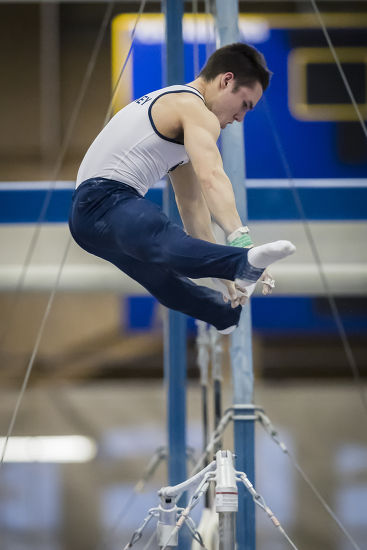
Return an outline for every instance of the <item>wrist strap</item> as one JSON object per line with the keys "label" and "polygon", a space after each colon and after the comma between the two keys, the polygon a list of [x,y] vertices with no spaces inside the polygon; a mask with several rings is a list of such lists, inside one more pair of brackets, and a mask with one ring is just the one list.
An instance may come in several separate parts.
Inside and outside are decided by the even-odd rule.
{"label": "wrist strap", "polygon": [[243,247],[245,247],[253,245],[253,242],[249,234],[249,228],[246,226],[242,226],[232,233],[227,237],[227,241],[230,246]]}

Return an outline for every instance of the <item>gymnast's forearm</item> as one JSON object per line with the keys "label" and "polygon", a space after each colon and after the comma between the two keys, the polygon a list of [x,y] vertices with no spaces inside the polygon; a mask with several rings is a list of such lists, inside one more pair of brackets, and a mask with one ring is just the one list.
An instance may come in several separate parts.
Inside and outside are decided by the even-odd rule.
{"label": "gymnast's forearm", "polygon": [[223,230],[227,236],[240,227],[242,223],[236,207],[235,199],[232,186],[230,181],[223,170],[213,170],[213,171],[200,181],[202,192],[211,215],[216,222]]}

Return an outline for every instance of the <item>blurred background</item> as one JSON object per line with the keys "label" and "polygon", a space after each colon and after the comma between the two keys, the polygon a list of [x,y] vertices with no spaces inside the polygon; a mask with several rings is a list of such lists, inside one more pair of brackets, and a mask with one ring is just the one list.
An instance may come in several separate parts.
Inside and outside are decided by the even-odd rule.
{"label": "blurred background", "polygon": [[[367,471],[366,412],[359,394],[364,390],[367,371],[367,141],[309,1],[239,1],[241,38],[263,52],[274,75],[264,99],[244,123],[249,224],[255,243],[289,237],[297,246],[297,254],[273,268],[277,284],[273,297],[252,297],[253,348],[255,379],[255,403],[264,408],[301,465],[362,548],[367,548]],[[166,312],[142,288],[107,263],[84,252],[72,242],[12,435],[19,437],[0,470],[0,550],[121,549],[156,501],[156,490],[167,482],[165,460],[141,493],[134,497],[133,488],[156,450],[166,443],[166,399],[163,377],[162,321]],[[20,2],[0,1],[0,123],[0,437],[5,436],[69,238],[66,221],[77,170],[86,150],[104,124],[108,113],[165,84],[164,18],[160,1],[147,1],[136,30],[132,53],[115,94],[114,90],[130,44],[140,2]],[[258,428],[256,458],[257,487],[302,550],[347,550],[353,546],[329,517],[278,447]],[[367,119],[367,1],[321,1],[317,2],[363,117]],[[215,47],[211,2],[187,1],[184,20],[185,82],[192,80]],[[200,390],[193,319],[188,321],[188,443],[199,456],[202,436]],[[279,550],[288,547],[268,521],[258,514],[258,549]],[[233,403],[227,338],[223,338],[223,406]],[[327,294],[333,295],[351,352],[346,351]],[[148,196],[161,205],[163,181]],[[351,353],[360,374],[357,381],[351,370]],[[79,435],[79,440],[35,439]],[[233,448],[231,431],[228,427],[224,445]],[[311,245],[310,232],[318,249],[316,257]],[[146,538],[135,547],[144,548]]]}

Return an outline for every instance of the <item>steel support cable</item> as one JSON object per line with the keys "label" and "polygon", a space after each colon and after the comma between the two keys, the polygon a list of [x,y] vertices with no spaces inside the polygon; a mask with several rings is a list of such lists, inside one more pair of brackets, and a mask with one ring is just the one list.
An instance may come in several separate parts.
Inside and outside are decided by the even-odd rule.
{"label": "steel support cable", "polygon": [[302,468],[294,456],[281,439],[278,432],[275,428],[266,414],[262,410],[258,409],[257,411],[257,415],[261,425],[265,431],[278,446],[279,446],[283,453],[287,455],[290,461],[322,505],[326,510],[330,516],[335,522],[355,549],[356,550],[361,550],[361,549],[328,504],[304,470]]}
{"label": "steel support cable", "polygon": [[[285,444],[280,440],[279,435],[270,420],[261,408],[255,407],[257,418],[264,429],[287,456],[297,470],[328,513],[336,523],[355,549],[356,550],[361,550],[361,549],[336,515],[319,492],[308,476],[301,467],[292,454],[287,448]],[[216,442],[220,438],[230,421],[233,420],[233,411],[229,408],[225,413],[218,427],[213,433],[206,450],[200,458],[196,466],[191,475],[199,471],[205,459],[213,449]]]}
{"label": "steel support cable", "polygon": [[215,49],[210,47],[210,43],[212,39],[212,37],[215,43],[215,41],[213,37],[212,36],[212,21],[213,15],[210,8],[210,0],[205,0],[204,3],[205,9],[206,31],[206,39],[205,50],[206,62]]}
{"label": "steel support cable", "polygon": [[209,455],[214,449],[217,442],[221,439],[222,435],[228,424],[233,418],[233,411],[229,410],[231,411],[226,411],[218,425],[218,426],[213,432],[209,442],[205,450],[200,457],[190,474],[192,476],[199,472],[204,465]]}
{"label": "steel support cable", "polygon": [[194,34],[193,41],[193,66],[194,80],[198,75],[200,70],[199,49],[199,44],[198,27],[200,23],[198,17],[199,19],[198,10],[198,0],[192,0],[193,27]]}
{"label": "steel support cable", "polygon": [[[188,505],[184,508],[175,508],[175,510],[179,515],[162,549],[163,550],[170,547],[169,543],[176,535],[186,522],[190,523],[189,528],[190,532],[194,539],[198,541],[201,546],[206,550],[203,544],[200,533],[196,529],[196,527],[193,521],[189,516],[192,509],[198,504],[199,500],[207,490],[209,485],[209,481],[214,478],[212,472],[208,471],[201,481],[191,497]],[[149,510],[148,515],[143,521],[141,526],[134,531],[128,543],[124,546],[123,550],[128,550],[141,539],[144,530],[149,521],[154,517],[159,517],[159,508],[154,508]],[[153,542],[155,535],[154,531],[144,548],[146,550],[150,547]],[[179,500],[179,496],[174,499]]]}
{"label": "steel support cable", "polygon": [[[316,0],[310,0],[312,6],[320,25],[341,77],[350,99],[358,118],[363,132],[367,139],[367,126],[363,118],[354,95],[336,51],[331,39],[328,31],[317,5]],[[367,400],[365,392],[363,388],[359,371],[343,324],[334,298],[330,293],[330,304],[346,354],[356,382],[364,408],[367,414]],[[326,280],[325,274],[323,274],[324,279]]]}
{"label": "steel support cable", "polygon": [[16,287],[14,291],[14,298],[11,306],[7,324],[1,336],[0,349],[2,348],[13,322],[21,291],[38,241],[42,225],[44,221],[62,164],[70,143],[80,111],[83,100],[91,79],[106,30],[111,17],[115,2],[109,2],[102,21],[82,82],[65,134],[56,163],[51,175],[50,184],[44,200],[41,209],[26,255]]}
{"label": "steel support cable", "polygon": [[315,495],[325,508],[329,514],[334,520],[340,529],[344,534],[351,544],[356,550],[361,550],[361,549],[336,515],[327,503],[318,490],[296,460],[288,449],[284,452],[286,453],[296,469]]}
{"label": "steel support cable", "polygon": [[[121,510],[118,514],[112,526],[108,528],[106,535],[102,540],[97,547],[98,550],[103,550],[108,547],[111,543],[121,525],[122,522],[138,496],[144,489],[146,485],[154,475],[161,462],[167,459],[167,448],[161,445],[155,452],[143,472],[141,478],[136,483],[132,490],[132,492],[125,502]],[[189,447],[187,449],[187,459],[194,463],[193,449]]]}
{"label": "steel support cable", "polygon": [[[284,537],[294,550],[298,550],[298,548],[291,539],[286,532],[271,510],[266,504],[262,496],[258,494],[251,483],[248,479],[245,473],[237,472],[240,476],[240,478],[251,495],[255,504],[264,510],[275,526]],[[215,443],[219,440],[229,422],[233,419],[233,410],[227,410],[218,425],[218,427],[213,433],[210,441],[205,452],[200,459],[193,473],[199,469],[205,458],[214,447]],[[262,411],[257,408],[258,412],[258,417],[260,420],[260,414]],[[358,547],[356,550],[360,550]]]}
{"label": "steel support cable", "polygon": [[[297,207],[301,215],[304,225],[306,234],[313,254],[318,266],[320,275],[329,303],[339,335],[341,339],[346,357],[352,372],[364,409],[367,415],[367,398],[362,383],[361,378],[353,352],[334,297],[329,287],[326,275],[323,269],[321,260],[310,228],[305,215],[298,191],[290,174],[290,169],[281,144],[278,133],[276,139],[278,146],[287,174],[288,179],[292,182],[292,189]],[[328,31],[317,5],[316,0],[309,0],[312,6],[335,62],[343,82],[360,123],[363,133],[367,139],[367,127],[357,103],[350,85],[331,39]]]}
{"label": "steel support cable", "polygon": [[[366,413],[367,415],[367,401],[364,389],[363,388],[359,371],[343,324],[334,298],[331,294],[327,284],[325,274],[322,272],[322,279],[325,280],[328,291],[328,296],[330,305],[343,345],[351,369]],[[331,39],[328,31],[317,5],[316,0],[310,0],[310,1],[320,25],[341,77],[350,99],[358,118],[363,132],[367,139],[367,126],[363,118],[343,68]],[[298,201],[300,201],[298,195]]]}
{"label": "steel support cable", "polygon": [[294,550],[298,550],[298,548],[294,543],[286,532],[283,527],[279,527],[278,529],[279,531],[287,541]]}
{"label": "steel support cable", "polygon": [[[133,504],[138,496],[143,490],[148,482],[153,476],[161,462],[167,458],[167,448],[161,445],[155,452],[151,458],[142,475],[133,488],[132,493],[125,502],[122,509],[111,526],[107,531],[106,535],[98,545],[98,550],[103,550],[109,546],[113,540],[119,528],[121,528],[121,524]],[[188,460],[193,461],[193,448],[187,448],[187,456]]]}
{"label": "steel support cable", "polygon": [[[208,489],[210,482],[215,480],[216,474],[208,471],[199,484],[185,509],[181,509],[181,514],[162,549],[165,550],[170,547],[170,542],[177,534],[187,520],[193,508],[198,504],[199,500]],[[252,484],[248,479],[245,473],[236,471],[236,481],[242,481],[245,487],[252,497],[256,505],[260,507],[269,517],[273,524],[284,537],[292,547],[294,550],[298,550],[298,548],[285,531],[281,524],[267,504],[262,496],[254,488]],[[135,534],[141,531],[138,529],[133,535],[132,540]],[[124,550],[127,550],[127,544]],[[200,544],[200,540],[196,539]]]}
{"label": "steel support cable", "polygon": [[65,263],[69,250],[71,242],[71,238],[69,238],[59,268],[54,286],[49,298],[38,332],[35,344],[28,364],[22,386],[20,390],[12,416],[10,422],[1,455],[0,468],[2,467],[9,439],[12,433],[17,416],[30,376],[43,334],[47,319],[48,319],[61,277],[63,267]]}
{"label": "steel support cable", "polygon": [[[265,99],[264,103],[268,118],[285,171],[292,191],[296,206],[301,217],[307,239],[317,266],[324,290],[327,297],[334,321],[336,325],[339,336],[342,343],[347,362],[352,372],[355,384],[361,400],[365,412],[367,415],[367,400],[355,358],[333,294],[330,289],[320,256],[308,221],[306,217],[300,197],[293,178],[291,172],[278,132],[273,121],[267,101]],[[367,128],[357,104],[350,86],[331,40],[329,34],[319,11],[315,0],[310,0],[332,54],[350,98],[358,117],[365,135],[367,138]]]}
{"label": "steel support cable", "polygon": [[130,46],[124,62],[112,92],[110,101],[105,118],[103,126],[105,126],[109,120],[111,116],[113,107],[113,103],[116,95],[123,75],[126,67],[131,55],[135,37],[136,29],[145,8],[146,0],[141,0],[140,6],[134,25],[133,29],[131,33],[130,42]]}
{"label": "steel support cable", "polygon": [[254,502],[258,507],[262,509],[269,518],[273,524],[284,537],[292,547],[294,550],[298,550],[298,548],[288,535],[278,519],[270,508],[266,503],[264,497],[257,492],[247,477],[245,473],[241,472],[236,472],[238,479],[242,481],[245,487],[250,494]]}
{"label": "steel support cable", "polygon": [[192,495],[188,504],[181,512],[179,519],[178,519],[174,528],[171,532],[165,544],[162,548],[162,550],[166,550],[170,547],[169,544],[170,542],[179,531],[187,520],[191,511],[198,503],[200,498],[208,489],[210,481],[213,477],[211,472],[209,471],[199,484]]}
{"label": "steel support cable", "polygon": [[[213,451],[216,444],[221,438],[224,431],[230,422],[233,418],[233,412],[231,409],[226,411],[218,425],[218,428],[213,431],[212,435],[208,444],[206,448],[194,466],[190,473],[190,477],[196,476],[203,468],[205,469],[209,466],[207,465],[209,454]],[[182,497],[183,492],[178,494],[177,501]]]}
{"label": "steel support cable", "polygon": [[122,520],[124,519],[130,509],[131,510],[132,506],[135,502],[138,494],[134,487],[132,494],[124,504],[122,509],[111,526],[107,529],[106,536],[102,538],[101,542],[97,546],[97,550],[104,550],[110,547],[111,544],[117,536],[118,531],[121,527]]}
{"label": "steel support cable", "polygon": [[[41,322],[31,356],[26,369],[26,373],[17,399],[16,405],[11,418],[3,447],[1,451],[0,471],[4,462],[5,455],[9,439],[11,437],[19,409],[25,393],[34,363],[36,358],[47,320],[49,316],[60,281],[63,269],[65,264],[72,240],[69,235],[58,271],[57,276],[44,313]],[[106,12],[91,58],[93,58],[95,63],[98,51],[103,38],[102,32],[102,26],[106,31],[108,20],[107,15],[110,15],[114,3],[110,3]],[[86,75],[92,72],[93,66],[89,61]],[[123,67],[126,67],[127,60],[131,53],[132,45],[131,45]],[[74,125],[76,120],[78,112],[74,109],[75,118]],[[78,99],[84,96],[85,90],[79,95]],[[145,5],[146,0],[142,0],[141,5]],[[46,211],[43,206],[42,212]],[[121,71],[120,76],[121,78],[123,70]],[[138,17],[140,18],[140,9]],[[99,44],[97,49],[97,44]]]}
{"label": "steel support cable", "polygon": [[332,313],[348,364],[352,372],[360,397],[364,410],[367,416],[367,401],[361,378],[354,355],[333,294],[330,289],[321,258],[314,238],[301,201],[298,190],[295,184],[286,155],[277,130],[274,123],[267,101],[264,99],[264,105],[275,140],[289,183],[294,199],[295,203],[301,219],[308,243],[315,261],[324,290]]}
{"label": "steel support cable", "polygon": [[99,544],[97,546],[97,550],[103,550],[110,546],[119,528],[121,528],[121,523],[134,503],[139,493],[141,493],[149,479],[153,476],[161,461],[167,457],[167,452],[165,447],[159,447],[153,455],[143,472],[142,476],[135,485],[130,496],[126,500],[121,510],[116,517],[113,523],[109,528]]}
{"label": "steel support cable", "polygon": [[[260,507],[268,516],[274,525],[292,547],[294,550],[298,550],[298,548],[283,528],[278,520],[261,495],[257,493],[250,481],[248,479],[245,473],[241,472],[236,472],[242,482],[250,493],[256,505]],[[207,490],[210,480],[214,478],[209,474],[209,477],[204,477],[192,496],[189,503],[180,516],[163,549],[169,547],[169,543],[174,535],[180,530],[182,526],[189,518],[189,514],[193,508],[197,505],[199,499]],[[205,452],[202,456],[191,475],[196,474],[200,469],[201,465],[208,454],[213,448],[214,444],[224,431],[230,420],[233,420],[233,410],[230,409],[226,411],[217,428],[213,433],[210,441]],[[269,432],[276,433],[265,413],[259,407],[255,407],[257,414],[257,419],[261,420],[265,429]],[[143,550],[149,550],[154,540],[154,532],[145,546]],[[137,533],[141,534],[141,529],[137,529],[130,540],[134,543],[139,539],[135,538]],[[195,539],[201,544],[200,538],[195,538],[196,529],[194,532],[190,529],[191,533]],[[177,500],[181,497],[182,493],[177,494]],[[133,545],[125,545],[125,550]],[[355,550],[361,550],[357,545]],[[341,527],[344,533],[346,528]],[[352,540],[350,536],[348,538]]]}
{"label": "steel support cable", "polygon": [[129,542],[124,546],[124,550],[128,550],[130,548],[140,540],[143,534],[143,532],[146,527],[153,517],[157,517],[157,509],[153,509],[149,510],[148,514],[144,519],[141,526],[133,532],[133,534],[131,537]]}
{"label": "steel support cable", "polygon": [[367,126],[364,120],[354,95],[336,51],[331,39],[329,33],[322,17],[317,5],[316,0],[309,0],[315,12],[317,18],[321,27],[327,43],[331,52],[340,74],[352,104],[354,108],[362,128],[362,131],[367,139]]}
{"label": "steel support cable", "polygon": [[[284,443],[280,441],[279,435],[269,419],[261,408],[255,407],[258,419],[265,430],[287,456],[322,505],[336,523],[355,549],[356,550],[361,550],[361,549],[322,496],[308,476],[301,467]],[[221,436],[229,422],[233,419],[233,411],[228,410],[224,415],[217,429],[213,433],[205,452],[204,452],[192,473],[193,474],[199,470],[208,454],[212,451],[216,442]],[[293,544],[287,535],[286,537],[289,543]]]}
{"label": "steel support cable", "polygon": [[193,539],[199,543],[199,544],[203,549],[204,550],[208,550],[205,545],[203,541],[203,539],[200,533],[197,529],[195,524],[191,517],[187,517],[186,522],[186,527],[188,528]]}

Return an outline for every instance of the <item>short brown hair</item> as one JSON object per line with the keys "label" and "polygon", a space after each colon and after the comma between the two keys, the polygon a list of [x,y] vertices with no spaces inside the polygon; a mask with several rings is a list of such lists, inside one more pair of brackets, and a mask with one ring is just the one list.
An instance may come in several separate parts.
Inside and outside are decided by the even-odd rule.
{"label": "short brown hair", "polygon": [[264,92],[268,86],[272,73],[268,68],[264,56],[257,50],[253,47],[243,43],[234,43],[220,48],[213,53],[202,70],[199,75],[207,81],[213,80],[217,75],[229,72],[233,72],[236,82],[236,89],[240,86],[252,86],[257,80],[261,85]]}

